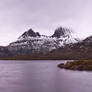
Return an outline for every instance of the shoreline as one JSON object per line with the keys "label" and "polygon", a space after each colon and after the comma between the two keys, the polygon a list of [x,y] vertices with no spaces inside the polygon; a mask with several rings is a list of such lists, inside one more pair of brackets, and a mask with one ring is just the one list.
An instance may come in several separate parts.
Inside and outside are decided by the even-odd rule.
{"label": "shoreline", "polygon": [[67,63],[62,63],[58,64],[58,67],[62,69],[75,70],[84,71],[84,70],[88,71],[92,71],[92,60],[73,60],[75,61],[65,62]]}

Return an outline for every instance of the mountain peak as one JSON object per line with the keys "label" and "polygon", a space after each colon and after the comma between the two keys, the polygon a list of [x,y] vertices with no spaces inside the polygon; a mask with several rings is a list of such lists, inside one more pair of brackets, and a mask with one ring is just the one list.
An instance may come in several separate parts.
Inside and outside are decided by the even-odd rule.
{"label": "mountain peak", "polygon": [[19,39],[23,38],[36,37],[40,37],[40,36],[39,32],[34,32],[33,29],[29,29],[29,30],[23,33],[19,38]]}
{"label": "mountain peak", "polygon": [[71,30],[70,30],[66,28],[60,27],[58,28],[57,28],[52,36],[53,37],[60,38],[61,37],[65,37],[71,35]]}

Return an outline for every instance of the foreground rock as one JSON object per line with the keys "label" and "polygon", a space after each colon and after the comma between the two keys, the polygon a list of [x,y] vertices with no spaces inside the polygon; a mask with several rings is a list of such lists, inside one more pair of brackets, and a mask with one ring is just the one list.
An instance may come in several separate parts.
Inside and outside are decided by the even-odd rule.
{"label": "foreground rock", "polygon": [[64,63],[59,64],[58,67],[64,69],[77,70],[85,70],[92,71],[92,60],[78,60],[76,61],[68,62],[64,64]]}

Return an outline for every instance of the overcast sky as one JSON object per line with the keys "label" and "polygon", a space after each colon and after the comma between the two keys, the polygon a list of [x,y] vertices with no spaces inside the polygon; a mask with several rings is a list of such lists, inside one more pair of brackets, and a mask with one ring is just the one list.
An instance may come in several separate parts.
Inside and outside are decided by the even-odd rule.
{"label": "overcast sky", "polygon": [[15,41],[22,33],[30,28],[33,28],[35,32],[36,31],[41,32],[39,33],[49,35],[53,34],[55,29],[60,26],[65,26],[73,30],[78,36],[82,37],[82,38],[87,36],[92,35],[92,0],[0,0],[0,45],[6,45],[13,41]]}

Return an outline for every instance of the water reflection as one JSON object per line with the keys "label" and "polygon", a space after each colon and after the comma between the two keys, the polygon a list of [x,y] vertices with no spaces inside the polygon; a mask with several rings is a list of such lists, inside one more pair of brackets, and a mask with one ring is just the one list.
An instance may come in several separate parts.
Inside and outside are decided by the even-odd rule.
{"label": "water reflection", "polygon": [[0,61],[0,92],[92,92],[92,76],[92,72],[85,72],[73,71],[61,69],[60,70],[57,66],[57,64],[63,61]]}

